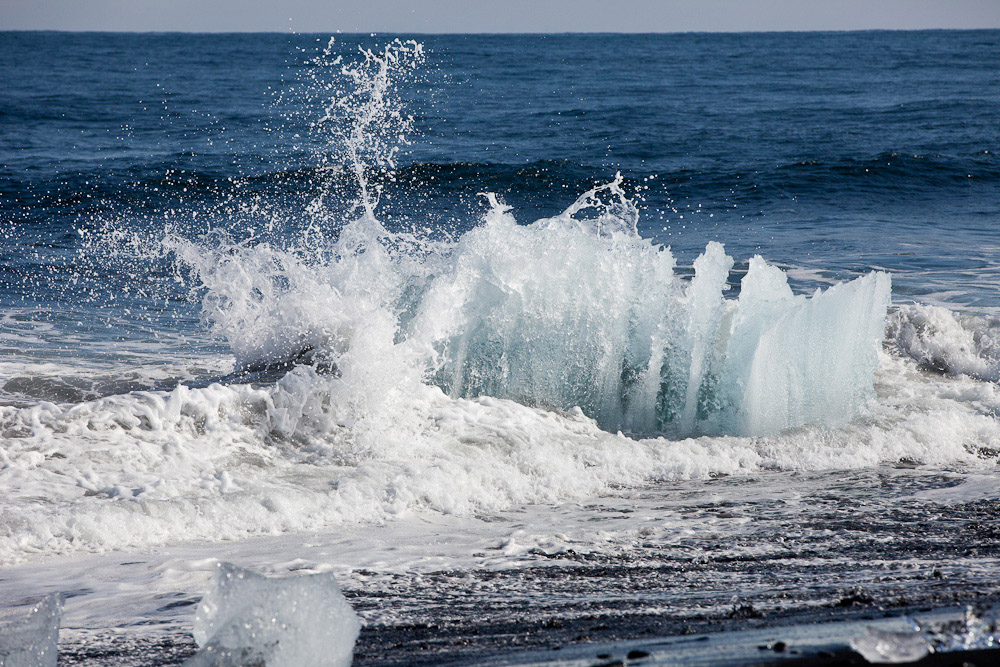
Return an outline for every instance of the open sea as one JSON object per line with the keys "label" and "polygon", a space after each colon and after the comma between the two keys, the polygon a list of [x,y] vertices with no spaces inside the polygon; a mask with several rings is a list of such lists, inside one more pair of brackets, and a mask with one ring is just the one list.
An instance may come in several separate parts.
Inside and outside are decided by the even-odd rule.
{"label": "open sea", "polygon": [[[62,593],[60,665],[179,665],[205,643],[201,601],[223,561],[278,577],[332,574],[361,622],[354,664],[643,664],[652,649],[617,655],[621,642],[962,610],[1000,624],[1000,619],[1000,265],[1000,31],[621,35],[434,35],[174,34],[0,32],[0,665],[4,624],[50,593]],[[722,650],[698,664],[740,664],[789,657],[769,645],[753,659]],[[189,664],[296,664],[287,662],[198,662]]]}

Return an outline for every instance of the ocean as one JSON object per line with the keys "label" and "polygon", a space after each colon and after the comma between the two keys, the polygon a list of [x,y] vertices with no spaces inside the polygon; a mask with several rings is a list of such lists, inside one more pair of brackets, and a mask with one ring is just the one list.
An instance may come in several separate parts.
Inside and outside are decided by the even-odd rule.
{"label": "ocean", "polygon": [[[420,35],[190,34],[0,32],[0,529],[0,615],[15,616],[52,592],[64,595],[58,650],[65,665],[178,665],[197,650],[195,611],[223,562],[279,577],[332,574],[364,626],[353,650],[356,665],[547,662],[597,643],[963,610],[982,616],[1000,599],[1000,58],[1000,30],[974,31],[620,35]],[[722,652],[704,664],[746,661]]]}

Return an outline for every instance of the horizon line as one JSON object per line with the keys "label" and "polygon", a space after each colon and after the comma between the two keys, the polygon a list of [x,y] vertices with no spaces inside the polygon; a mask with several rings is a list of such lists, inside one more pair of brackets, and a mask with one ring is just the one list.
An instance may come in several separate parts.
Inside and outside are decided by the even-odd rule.
{"label": "horizon line", "polygon": [[16,28],[0,29],[0,33],[122,34],[165,35],[309,35],[377,36],[471,36],[591,36],[614,35],[648,36],[659,35],[690,35],[781,34],[810,34],[892,32],[987,32],[1000,30],[1000,25],[994,27],[902,28],[831,28],[819,29],[807,28],[723,30],[630,31],[519,31],[497,32],[480,31],[466,32],[439,32],[386,30],[345,31],[250,30],[116,29]]}

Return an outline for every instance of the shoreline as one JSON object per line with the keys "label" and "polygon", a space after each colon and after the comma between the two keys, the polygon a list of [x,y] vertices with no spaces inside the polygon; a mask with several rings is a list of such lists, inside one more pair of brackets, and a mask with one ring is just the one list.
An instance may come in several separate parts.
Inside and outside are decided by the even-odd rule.
{"label": "shoreline", "polygon": [[[325,534],[287,536],[65,558],[0,570],[0,594],[7,600],[54,591],[74,592],[67,600],[60,645],[63,663],[91,667],[176,665],[196,650],[190,631],[194,613],[217,563],[224,560],[273,575],[333,571],[347,599],[365,623],[355,649],[355,664],[373,667],[476,663],[579,655],[592,661],[595,647],[715,633],[760,632],[797,625],[815,633],[838,624],[876,623],[910,614],[960,613],[966,604],[981,610],[1000,603],[1000,587],[994,575],[1000,562],[1000,510],[984,485],[955,485],[960,476],[942,470],[882,467],[876,470],[784,473],[663,484],[582,503],[517,508],[487,520],[419,515],[381,527],[355,527]],[[558,541],[550,530],[557,516],[562,536]]]}
{"label": "shoreline", "polygon": [[[850,645],[851,640],[870,628],[899,631],[907,627],[905,616],[926,622],[940,623],[961,618],[964,609],[956,606],[933,608],[922,606],[889,610],[873,605],[861,609],[804,611],[764,618],[710,618],[680,623],[656,616],[609,616],[553,622],[476,625],[461,627],[425,624],[394,628],[364,627],[355,648],[354,665],[386,667],[400,665],[500,665],[520,667],[531,665],[586,665],[590,666],[696,664],[730,667],[741,665],[869,665]],[[59,665],[165,667],[182,664],[197,648],[190,634],[176,633],[155,637],[139,638],[114,630],[78,635],[60,644]],[[964,665],[975,659],[996,660],[1000,653],[996,648],[931,653],[922,659],[893,663],[919,665]],[[1000,602],[999,594],[991,602]]]}

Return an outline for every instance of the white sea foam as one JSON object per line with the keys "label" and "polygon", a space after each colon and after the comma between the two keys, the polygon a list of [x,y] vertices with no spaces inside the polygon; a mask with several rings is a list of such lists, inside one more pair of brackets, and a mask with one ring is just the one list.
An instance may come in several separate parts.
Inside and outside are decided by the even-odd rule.
{"label": "white sea foam", "polygon": [[929,502],[948,505],[971,503],[986,501],[997,502],[1000,498],[1000,485],[994,475],[983,474],[979,475],[962,475],[956,484],[951,486],[922,491],[914,494],[913,499],[922,502]]}
{"label": "white sea foam", "polygon": [[318,529],[344,522],[381,522],[416,509],[459,514],[491,513],[520,503],[561,501],[596,496],[614,486],[767,470],[856,468],[903,460],[941,465],[959,463],[989,467],[1000,443],[995,416],[1000,407],[998,386],[968,378],[952,378],[924,373],[904,359],[882,354],[883,369],[876,376],[876,398],[858,418],[841,427],[807,426],[766,437],[708,436],[671,441],[663,438],[635,439],[603,431],[579,410],[561,413],[495,398],[453,399],[434,386],[419,383],[391,388],[375,402],[344,397],[344,378],[320,374],[309,368],[296,368],[272,387],[220,386],[117,396],[70,406],[42,404],[27,408],[0,408],[0,480],[4,488],[0,558],[9,564],[34,555],[148,546],[183,540],[210,540]]}
{"label": "white sea foam", "polygon": [[900,307],[889,320],[888,335],[902,353],[909,355],[926,367],[947,373],[967,375],[989,381],[1000,381],[1000,319],[954,312],[939,306],[911,304]]}

